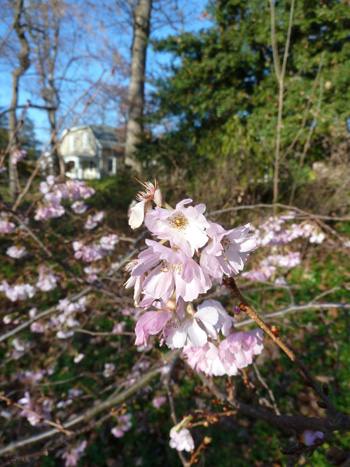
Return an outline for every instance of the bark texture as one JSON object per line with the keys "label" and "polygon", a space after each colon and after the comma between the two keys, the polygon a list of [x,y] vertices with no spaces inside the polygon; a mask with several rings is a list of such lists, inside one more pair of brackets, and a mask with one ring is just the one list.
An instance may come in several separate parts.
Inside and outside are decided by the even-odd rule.
{"label": "bark texture", "polygon": [[37,66],[41,83],[41,95],[45,103],[46,108],[51,130],[51,155],[53,164],[54,174],[65,176],[65,168],[63,159],[60,153],[58,142],[56,113],[60,103],[58,87],[55,78],[55,74],[59,44],[61,20],[61,16],[59,8],[59,4],[52,5],[48,4],[42,4],[39,11],[33,10],[32,18],[28,16],[30,26],[29,31],[33,42],[37,60]]}
{"label": "bark texture", "polygon": [[11,100],[9,118],[9,144],[10,148],[9,167],[9,188],[11,201],[14,201],[19,188],[18,174],[16,164],[13,163],[11,159],[12,154],[16,149],[18,145],[18,125],[16,113],[16,109],[18,105],[18,90],[20,77],[26,72],[30,65],[30,61],[29,57],[30,53],[30,49],[28,41],[25,35],[25,27],[22,23],[23,7],[24,0],[17,0],[14,6],[14,28],[21,46],[18,56],[19,61],[19,65],[12,73],[12,83]]}
{"label": "bark texture", "polygon": [[135,170],[140,171],[140,166],[133,159],[133,155],[135,151],[135,146],[138,140],[139,134],[143,132],[142,120],[144,105],[145,69],[147,48],[150,31],[150,21],[152,6],[152,0],[139,0],[134,13],[133,40],[131,52],[131,67],[129,91],[129,112],[126,135],[125,158],[126,164],[131,165]]}

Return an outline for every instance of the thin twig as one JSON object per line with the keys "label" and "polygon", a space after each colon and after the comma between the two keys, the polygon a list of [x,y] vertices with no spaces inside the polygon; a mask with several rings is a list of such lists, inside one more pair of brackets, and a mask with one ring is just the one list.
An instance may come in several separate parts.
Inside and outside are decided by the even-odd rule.
{"label": "thin twig", "polygon": [[[290,44],[293,19],[295,4],[295,0],[291,1],[289,20],[282,67],[280,72],[280,68],[276,38],[275,25],[275,0],[270,0],[271,30],[271,38],[273,53],[273,57],[277,80],[279,88],[278,103],[277,131],[274,168],[273,195],[273,200],[274,204],[277,203],[278,197],[279,171],[279,164],[281,140],[281,133],[283,117],[284,84],[284,81]],[[274,210],[274,214],[276,214],[276,207]]]}
{"label": "thin twig", "polygon": [[[116,395],[112,395],[104,401],[100,401],[93,406],[74,418],[63,424],[63,428],[67,430],[81,423],[85,423],[93,418],[102,412],[106,411],[126,401],[141,389],[148,385],[152,379],[156,377],[163,366],[171,365],[173,359],[179,357],[179,350],[176,349],[163,356],[156,364],[152,366],[150,370],[142,376],[133,384],[128,387],[121,393]],[[57,434],[57,429],[43,432],[25,439],[15,441],[0,449],[0,455],[15,451],[23,447],[51,438]]]}
{"label": "thin twig", "polygon": [[[36,166],[28,180],[26,185],[22,192],[18,196],[16,201],[13,207],[13,210],[16,211],[21,202],[28,192],[34,179],[41,168],[43,159],[45,154],[45,149],[42,154],[38,160]],[[82,110],[72,122],[71,127],[73,127],[83,114],[84,114],[88,107],[93,101],[104,86],[109,78],[114,72],[113,68],[111,71],[99,86],[95,92],[88,100],[85,104]],[[65,135],[63,135],[62,138],[57,141],[52,147],[48,157],[50,157],[57,148],[60,143]],[[51,144],[52,140],[52,136],[50,140],[51,141],[47,144]]]}
{"label": "thin twig", "polygon": [[55,427],[58,432],[61,432],[66,434],[70,436],[71,432],[65,429],[61,424],[53,422],[50,420],[43,418],[41,415],[34,411],[18,403],[12,401],[7,397],[1,394],[0,395],[0,400],[6,402],[8,406],[13,406],[20,409],[33,415],[37,418],[38,422],[46,424]]}
{"label": "thin twig", "polygon": [[281,415],[277,405],[276,400],[272,391],[270,387],[269,387],[259,371],[258,367],[254,361],[253,363],[253,367],[255,372],[258,379],[262,385],[267,391],[269,395],[274,410],[277,415]]}
{"label": "thin twig", "polygon": [[233,278],[226,278],[223,282],[226,287],[234,293],[241,303],[242,311],[245,311],[259,326],[286,354],[290,359],[293,362],[297,365],[299,369],[306,379],[308,383],[314,390],[323,402],[328,410],[331,416],[334,417],[338,416],[339,412],[334,406],[332,402],[319,386],[306,366],[296,355],[281,339],[278,332],[276,332],[270,328],[248,304],[246,300],[242,295],[237,286]]}

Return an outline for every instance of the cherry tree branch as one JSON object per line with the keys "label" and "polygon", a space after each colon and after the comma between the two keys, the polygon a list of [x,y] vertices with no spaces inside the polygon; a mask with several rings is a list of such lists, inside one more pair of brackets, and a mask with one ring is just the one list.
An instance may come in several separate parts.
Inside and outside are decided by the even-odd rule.
{"label": "cherry tree branch", "polygon": [[[94,406],[88,409],[68,422],[62,424],[62,426],[65,430],[70,429],[84,422],[85,423],[101,413],[110,410],[114,407],[125,402],[126,401],[140,390],[149,384],[151,380],[155,378],[159,373],[162,367],[172,365],[173,360],[177,360],[182,350],[174,350],[159,359],[159,360],[150,370],[138,379],[135,383],[131,385],[122,392],[118,394],[113,394],[105,400],[94,404]],[[9,452],[17,452],[17,450],[26,446],[49,439],[57,434],[57,429],[52,429],[18,441],[13,442],[0,449],[0,455],[3,455]]]}
{"label": "cherry tree branch", "polygon": [[340,413],[334,406],[332,402],[317,383],[308,369],[302,361],[297,356],[292,349],[289,348],[280,338],[277,328],[274,329],[266,324],[260,317],[248,304],[248,303],[239,290],[233,278],[226,278],[223,282],[226,287],[234,293],[241,303],[240,308],[248,314],[250,318],[256,322],[259,326],[273,341],[276,344],[285,352],[292,362],[296,364],[300,371],[306,379],[307,383],[310,385],[320,398],[322,402],[318,404],[327,409],[332,419],[337,418]]}

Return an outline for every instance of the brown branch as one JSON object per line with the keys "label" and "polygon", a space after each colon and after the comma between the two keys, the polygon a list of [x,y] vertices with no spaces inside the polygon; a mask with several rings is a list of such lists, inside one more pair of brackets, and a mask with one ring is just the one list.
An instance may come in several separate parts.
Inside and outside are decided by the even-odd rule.
{"label": "brown branch", "polygon": [[53,422],[44,418],[39,414],[31,409],[27,408],[20,404],[15,402],[13,402],[7,397],[2,394],[0,394],[0,400],[4,401],[9,406],[13,406],[29,413],[37,417],[38,422],[46,424],[55,427],[58,432],[61,432],[66,434],[70,436],[71,432],[65,429],[61,424]]}
{"label": "brown branch", "polygon": [[[160,369],[164,366],[171,365],[173,360],[178,358],[181,352],[177,349],[170,352],[160,359],[147,373],[142,376],[133,384],[128,387],[121,393],[113,395],[103,401],[99,401],[93,406],[71,420],[63,424],[63,428],[67,430],[79,424],[84,423],[92,419],[99,414],[127,401],[131,397],[141,389],[148,385],[152,379],[159,375]],[[0,455],[15,451],[26,446],[49,439],[57,434],[57,429],[43,432],[33,436],[17,441],[11,443],[0,450]]]}
{"label": "brown branch", "polygon": [[342,413],[339,413],[338,417],[334,419],[299,416],[293,416],[277,415],[270,411],[259,408],[234,400],[229,400],[226,393],[225,393],[215,384],[213,379],[209,379],[202,375],[200,375],[203,383],[220,402],[236,409],[238,414],[245,415],[252,418],[262,420],[284,432],[290,432],[294,430],[300,433],[305,430],[328,432],[333,432],[338,430],[345,431],[350,429],[350,418],[346,415]]}
{"label": "brown branch", "polygon": [[287,62],[289,51],[295,4],[295,0],[292,0],[291,4],[287,35],[282,66],[282,70],[280,72],[280,68],[276,38],[275,25],[275,0],[270,0],[271,30],[271,38],[273,53],[273,57],[277,80],[279,88],[278,104],[277,130],[274,169],[273,192],[273,204],[277,203],[278,197],[279,171],[280,148],[281,144],[281,134],[283,115],[284,83]]}
{"label": "brown branch", "polygon": [[328,410],[330,415],[335,419],[340,413],[334,406],[332,402],[319,386],[308,369],[304,364],[286,344],[280,338],[277,328],[274,329],[266,324],[254,310],[250,307],[245,299],[240,292],[233,278],[226,278],[223,282],[226,287],[234,293],[241,303],[240,308],[248,314],[251,319],[255,321],[264,332],[268,334],[271,339],[283,350],[290,359],[293,362],[297,365],[300,371],[305,377],[307,382],[314,390],[323,402],[325,406]]}
{"label": "brown branch", "polygon": [[[300,305],[294,305],[281,310],[274,311],[263,315],[265,320],[269,320],[284,316],[284,315],[292,313],[296,313],[302,311],[322,310],[337,309],[350,310],[350,303],[346,303],[342,304],[338,303],[317,303],[311,302],[310,304]],[[235,323],[235,328],[243,327],[251,324],[256,321],[253,319],[248,319]]]}

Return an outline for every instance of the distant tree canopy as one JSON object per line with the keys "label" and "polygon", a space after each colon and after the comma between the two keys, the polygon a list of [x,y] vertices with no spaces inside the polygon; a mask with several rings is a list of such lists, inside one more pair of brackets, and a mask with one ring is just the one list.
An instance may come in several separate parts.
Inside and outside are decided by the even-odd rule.
{"label": "distant tree canopy", "polygon": [[[276,136],[277,110],[277,84],[273,62],[270,27],[270,11],[268,2],[263,3],[259,0],[222,0],[208,9],[214,24],[211,28],[197,33],[171,36],[154,44],[155,50],[171,52],[174,58],[166,76],[157,81],[153,101],[155,111],[149,114],[147,121],[151,128],[158,130],[148,134],[139,148],[139,158],[146,163],[161,162],[166,171],[186,166],[186,176],[190,178],[212,165],[225,164],[228,159],[233,160],[236,173],[251,183],[271,176]],[[316,1],[298,0],[295,8],[285,85],[281,154],[283,165],[282,177],[296,177],[298,164],[308,138],[312,137],[312,143],[307,152],[307,161],[323,160],[330,152],[330,146],[348,135],[350,83],[350,9],[347,0]],[[291,1],[276,2],[276,36],[280,62],[283,58]]]}

